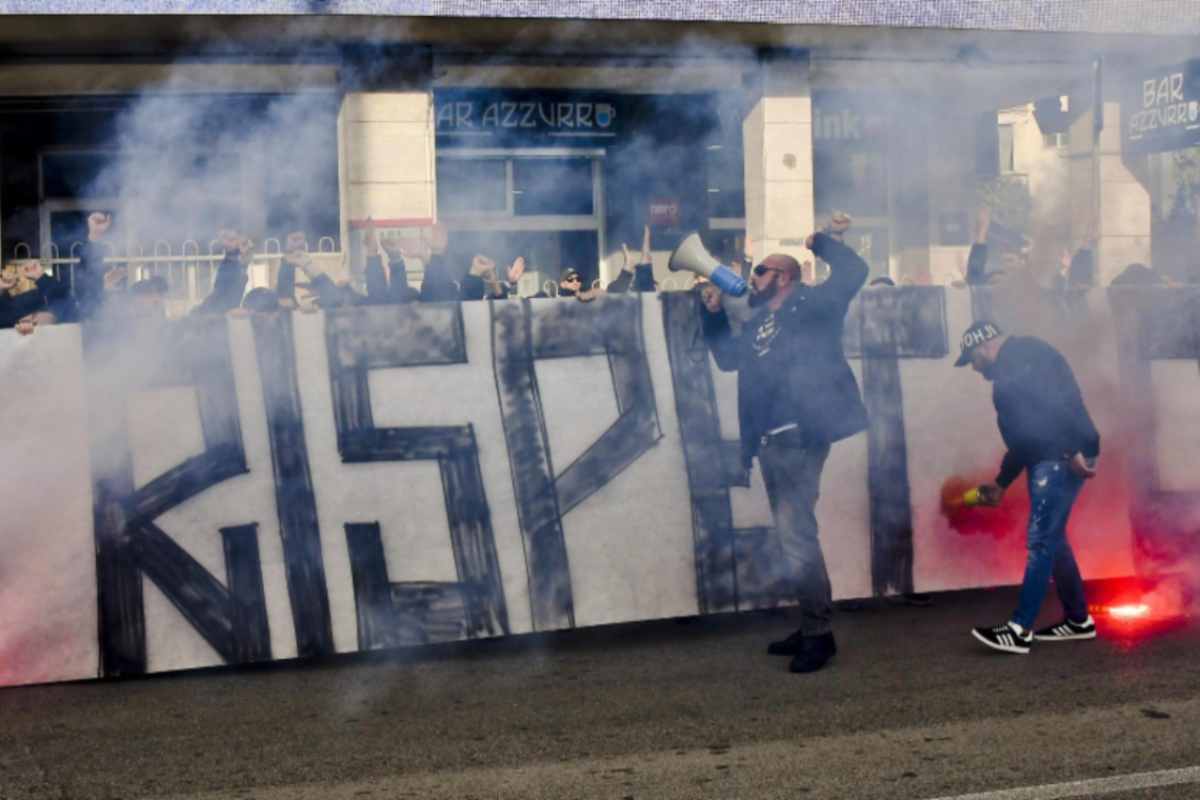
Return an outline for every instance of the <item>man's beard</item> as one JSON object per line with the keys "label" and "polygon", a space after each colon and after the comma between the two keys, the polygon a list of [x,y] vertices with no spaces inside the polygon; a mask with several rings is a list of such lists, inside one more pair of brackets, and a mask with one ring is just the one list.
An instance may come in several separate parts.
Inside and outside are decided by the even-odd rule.
{"label": "man's beard", "polygon": [[562,296],[566,296],[568,297],[578,295],[576,290],[564,287],[560,287],[558,295]]}
{"label": "man's beard", "polygon": [[756,308],[768,303],[775,295],[778,288],[773,282],[768,289],[760,290],[752,290],[749,296],[748,305],[752,308]]}
{"label": "man's beard", "polygon": [[994,377],[994,364],[989,363],[979,368],[978,370],[982,377],[989,381],[993,381]]}

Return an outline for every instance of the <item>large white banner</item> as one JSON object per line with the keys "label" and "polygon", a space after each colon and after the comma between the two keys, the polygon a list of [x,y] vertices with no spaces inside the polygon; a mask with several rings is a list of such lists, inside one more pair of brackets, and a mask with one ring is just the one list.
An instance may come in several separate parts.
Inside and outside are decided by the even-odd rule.
{"label": "large white banner", "polygon": [[[736,375],[717,372],[700,334],[694,296],[671,293],[580,302],[557,300],[395,306],[203,319],[117,329],[50,326],[29,337],[0,332],[0,368],[7,379],[8,425],[0,442],[3,518],[0,534],[0,684],[55,681],[317,655],[789,604],[758,466],[745,473],[737,453]],[[970,369],[953,369],[959,335],[974,317],[991,317],[1012,333],[1042,335],[1068,355],[1103,439],[1100,476],[1086,486],[1072,516],[1070,533],[1086,579],[1132,574],[1152,558],[1168,559],[1195,531],[1199,483],[1186,461],[1200,447],[1195,294],[1101,291],[1070,301],[909,286],[862,291],[847,320],[846,346],[870,413],[870,430],[835,445],[824,473],[817,517],[836,598],[1017,583],[1023,568],[1026,502],[1020,481],[999,510],[945,511],[943,492],[995,477],[1003,450],[987,383]]]}

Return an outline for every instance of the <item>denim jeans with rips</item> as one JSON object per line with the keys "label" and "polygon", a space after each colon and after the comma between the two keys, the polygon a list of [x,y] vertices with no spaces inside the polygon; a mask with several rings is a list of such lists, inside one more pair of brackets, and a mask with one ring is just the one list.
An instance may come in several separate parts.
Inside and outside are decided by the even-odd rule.
{"label": "denim jeans with rips", "polygon": [[1084,481],[1073,473],[1066,460],[1041,461],[1029,468],[1027,478],[1031,505],[1027,531],[1027,561],[1017,609],[1011,619],[1028,630],[1032,627],[1047,593],[1049,580],[1052,574],[1057,592],[1068,619],[1078,622],[1087,619],[1088,612],[1082,579],[1071,547],[1067,539],[1066,525],[1074,502]]}
{"label": "denim jeans with rips", "polygon": [[800,632],[805,636],[818,636],[830,633],[832,612],[831,586],[819,540],[815,508],[819,494],[821,474],[830,450],[830,444],[806,444],[790,433],[766,437],[758,454],[773,516],[776,533],[780,542],[783,556],[782,570],[788,574],[780,576],[793,590],[801,611]]}

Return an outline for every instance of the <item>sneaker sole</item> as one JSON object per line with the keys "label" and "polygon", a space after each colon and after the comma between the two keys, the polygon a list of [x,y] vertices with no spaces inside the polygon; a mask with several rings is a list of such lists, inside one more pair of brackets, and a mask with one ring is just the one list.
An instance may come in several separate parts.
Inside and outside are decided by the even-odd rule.
{"label": "sneaker sole", "polygon": [[1015,654],[1028,654],[1030,649],[1028,646],[1022,648],[1015,646],[1009,646],[994,642],[982,636],[973,629],[972,634],[979,642],[992,649]]}
{"label": "sneaker sole", "polygon": [[1055,642],[1068,641],[1089,640],[1097,638],[1095,630],[1085,633],[1066,635],[1052,635],[1042,636],[1035,634],[1034,639],[1041,642]]}

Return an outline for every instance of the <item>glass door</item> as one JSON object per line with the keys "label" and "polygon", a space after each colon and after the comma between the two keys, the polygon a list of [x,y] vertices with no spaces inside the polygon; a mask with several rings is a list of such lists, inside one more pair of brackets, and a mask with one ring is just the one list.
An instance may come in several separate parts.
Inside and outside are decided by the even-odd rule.
{"label": "glass door", "polygon": [[527,277],[522,280],[521,294],[526,296],[551,283],[567,268],[577,269],[589,284],[600,278],[600,266],[604,245],[603,150],[539,149],[494,150],[453,150],[439,152],[437,167],[439,217],[449,230],[448,258],[456,276],[464,273],[476,253],[495,259],[502,272],[519,255],[526,259]]}

